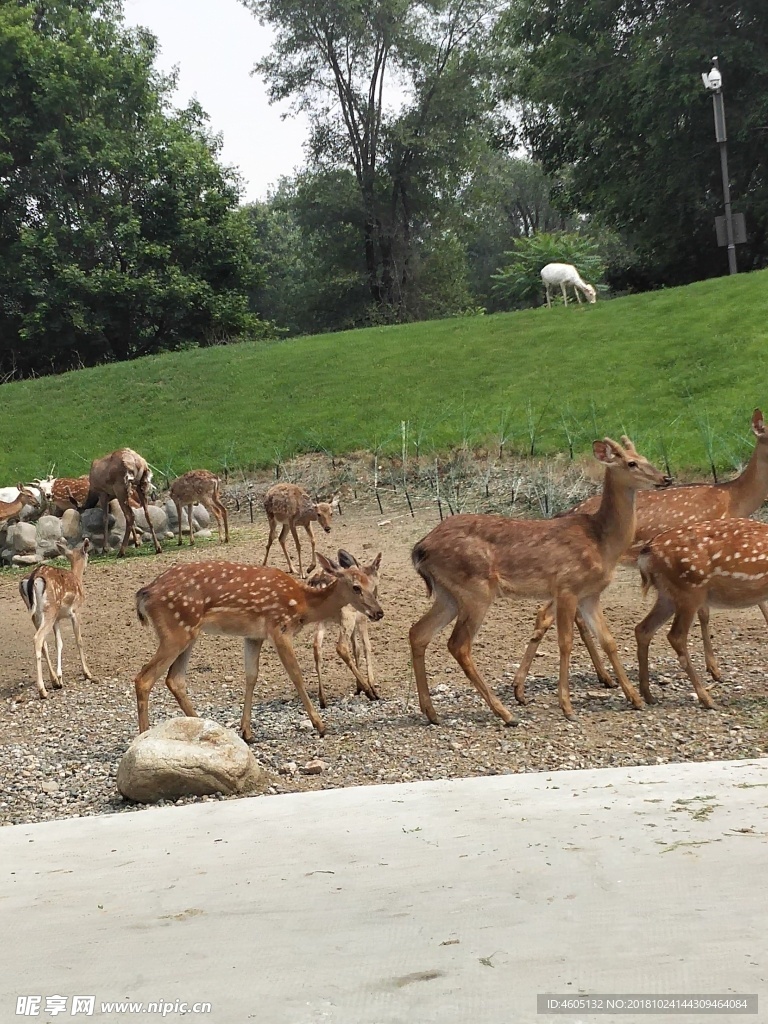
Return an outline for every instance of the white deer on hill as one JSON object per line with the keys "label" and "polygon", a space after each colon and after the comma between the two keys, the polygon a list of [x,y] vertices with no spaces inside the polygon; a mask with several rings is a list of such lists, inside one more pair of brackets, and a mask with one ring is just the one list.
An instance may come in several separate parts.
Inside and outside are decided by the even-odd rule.
{"label": "white deer on hill", "polygon": [[589,303],[595,303],[597,299],[596,289],[590,284],[583,280],[574,266],[562,263],[549,263],[541,271],[541,276],[546,292],[547,307],[551,308],[551,290],[558,285],[561,289],[565,305],[568,305],[567,286],[571,286],[580,305],[582,301],[579,292],[583,293]]}

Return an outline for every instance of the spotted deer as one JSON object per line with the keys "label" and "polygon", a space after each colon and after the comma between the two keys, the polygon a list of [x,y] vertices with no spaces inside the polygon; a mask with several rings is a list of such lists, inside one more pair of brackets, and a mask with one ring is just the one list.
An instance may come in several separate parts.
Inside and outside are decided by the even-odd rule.
{"label": "spotted deer", "polygon": [[[44,654],[53,688],[62,688],[62,660],[63,642],[59,623],[68,618],[71,622],[84,677],[89,680],[93,678],[86,663],[79,620],[79,614],[85,602],[83,576],[88,560],[90,541],[86,538],[77,546],[69,551],[64,541],[59,541],[58,547],[61,554],[70,561],[70,569],[66,570],[51,566],[39,566],[19,583],[21,597],[31,615],[35,630],[34,642],[38,693],[41,699],[47,698],[48,694],[43,681],[42,670],[42,655]],[[47,644],[47,638],[52,631],[55,637],[57,657],[57,665],[54,671]]]}
{"label": "spotted deer", "polygon": [[118,557],[124,556],[129,537],[133,533],[136,538],[134,511],[130,501],[133,491],[139,500],[152,536],[156,553],[162,551],[149,515],[148,501],[152,485],[152,473],[146,461],[133,450],[125,448],[93,461],[89,475],[89,489],[87,497],[82,506],[76,506],[81,511],[98,506],[102,509],[104,529],[104,551],[109,551],[108,507],[111,499],[117,499],[126,521],[125,533],[118,552]]}
{"label": "spotted deer", "polygon": [[220,498],[220,478],[208,470],[192,470],[175,479],[170,489],[170,497],[176,507],[178,522],[178,545],[182,546],[182,507],[186,507],[189,529],[190,545],[194,546],[193,507],[196,503],[202,504],[216,519],[220,542],[228,543],[229,539],[227,510]]}
{"label": "spotted deer", "polygon": [[333,578],[327,587],[316,589],[275,568],[216,561],[193,562],[173,567],[137,593],[136,608],[140,622],[152,624],[160,643],[154,657],[142,668],[135,681],[140,733],[149,728],[148,699],[155,682],[165,673],[166,684],[186,716],[197,716],[187,695],[185,677],[192,649],[201,632],[243,637],[246,684],[241,729],[243,739],[252,740],[251,712],[262,644],[269,639],[296,688],[308,717],[321,737],[326,728],[309,698],[293,646],[293,637],[307,624],[336,619],[347,604],[376,622],[384,616],[374,592],[374,585],[362,568],[337,568],[321,555],[317,555],[322,568]]}
{"label": "spotted deer", "polygon": [[[349,605],[342,608],[338,620],[339,630],[336,652],[352,673],[356,681],[356,694],[365,693],[369,700],[379,700],[379,695],[376,688],[373,657],[368,630],[368,616]],[[379,572],[382,556],[380,552],[370,565],[361,566],[355,557],[343,549],[338,550],[338,565],[345,569],[355,566],[363,571],[374,585],[374,594],[378,597]],[[327,707],[322,670],[323,655],[322,650],[326,627],[326,622],[319,622],[316,627],[313,649],[318,683],[318,695],[321,708]],[[323,571],[312,576],[308,581],[309,586],[324,587],[334,580],[331,575]],[[363,651],[365,656],[366,679],[362,673],[362,663]],[[335,562],[328,559],[335,566]]]}
{"label": "spotted deer", "polygon": [[[660,533],[678,527],[685,527],[704,522],[750,517],[768,497],[768,435],[761,410],[755,408],[750,426],[756,440],[750,459],[741,474],[732,480],[717,484],[704,483],[669,487],[663,490],[638,492],[636,506],[636,529],[634,539],[622,559],[629,564],[635,564],[641,549]],[[552,602],[538,610],[534,631],[514,679],[515,696],[519,703],[525,704],[524,683],[539,644],[554,620]],[[602,683],[607,686],[615,686],[605,669],[590,635],[578,617],[577,625]],[[600,495],[592,497],[563,515],[594,513],[600,504]],[[705,649],[712,647],[708,626],[708,610],[703,604],[698,612]],[[756,601],[768,624],[768,603]]]}
{"label": "spotted deer", "polygon": [[[640,690],[647,701],[652,702],[649,680],[648,652],[653,636],[665,621],[675,616],[667,638],[693,685],[700,704],[709,710],[715,706],[694,667],[688,649],[687,639],[694,617],[702,610],[706,610],[708,621],[710,608],[746,608],[768,600],[768,525],[748,519],[725,519],[670,530],[660,534],[639,551],[637,561],[645,594],[652,586],[656,592],[656,601],[650,612],[636,627]],[[721,679],[708,631],[703,632],[706,668],[716,682]]]}
{"label": "spotted deer", "polygon": [[40,503],[36,495],[26,488],[23,484],[18,484],[18,496],[13,500],[9,502],[0,501],[0,526],[8,522],[13,518],[18,517],[23,507],[27,506],[35,508],[39,507]]}
{"label": "spotted deer", "polygon": [[294,567],[285,544],[285,539],[290,530],[297,550],[300,577],[304,577],[301,561],[301,548],[296,528],[298,525],[305,529],[310,539],[312,558],[307,570],[311,573],[316,566],[316,550],[313,523],[318,521],[326,533],[330,532],[333,512],[338,508],[338,496],[330,502],[313,502],[309,494],[298,485],[287,483],[275,484],[268,490],[264,499],[264,506],[269,522],[269,535],[263,564],[267,565],[270,549],[273,543],[278,524],[282,525],[278,540],[288,563],[290,573],[294,573]]}
{"label": "spotted deer", "polygon": [[49,499],[57,511],[62,512],[66,510],[83,506],[88,498],[89,484],[89,478],[87,474],[76,478],[55,478],[51,483]]}
{"label": "spotted deer", "polygon": [[472,641],[495,598],[502,594],[518,598],[549,598],[555,603],[560,657],[558,696],[565,718],[574,718],[569,689],[569,669],[574,618],[579,611],[598,636],[629,702],[638,709],[643,703],[627,677],[600,606],[600,596],[611,580],[618,561],[631,542],[635,531],[635,492],[667,485],[671,482],[636,451],[630,439],[622,437],[623,446],[608,438],[593,443],[594,456],[606,467],[601,504],[596,513],[542,521],[516,520],[494,515],[459,515],[446,518],[412,549],[412,562],[435,602],[426,614],[411,627],[409,636],[420,707],[432,724],[438,721],[429,692],[425,663],[426,648],[435,634],[456,619],[447,648],[494,713],[508,725],[517,724],[511,713],[495,696],[480,675],[472,656]]}

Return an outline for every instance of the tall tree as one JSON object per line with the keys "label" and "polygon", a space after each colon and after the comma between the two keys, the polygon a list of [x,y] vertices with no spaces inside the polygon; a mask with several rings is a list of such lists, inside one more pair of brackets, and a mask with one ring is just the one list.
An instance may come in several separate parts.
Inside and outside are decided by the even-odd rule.
{"label": "tall tree", "polygon": [[371,302],[401,318],[412,314],[415,237],[446,197],[452,197],[490,129],[488,118],[494,102],[489,85],[487,39],[497,5],[490,0],[431,0],[415,3],[404,0],[242,0],[245,6],[277,32],[273,50],[254,69],[268,81],[272,100],[290,99],[311,118],[310,153],[318,166],[351,168],[358,192],[361,212],[360,245]]}
{"label": "tall tree", "polygon": [[600,215],[624,233],[643,255],[648,282],[681,282],[726,271],[725,254],[716,250],[713,220],[723,210],[720,171],[713,131],[712,106],[702,87],[700,75],[714,53],[720,56],[725,80],[731,183],[735,208],[747,214],[749,242],[738,254],[743,267],[763,266],[768,258],[768,149],[765,142],[768,119],[768,21],[763,0],[724,5],[713,0],[592,0],[532,0],[510,5],[498,28],[508,70],[501,89],[506,98],[522,102],[522,128],[534,153],[551,175],[572,169],[571,206]]}
{"label": "tall tree", "polygon": [[1,0],[0,11],[0,253],[0,372],[7,374],[51,371],[215,340],[258,328],[258,320],[249,312],[247,293],[258,277],[258,254],[253,233],[233,215],[240,195],[237,178],[218,163],[219,141],[209,133],[204,112],[196,103],[178,112],[169,105],[173,82],[154,71],[156,44],[149,32],[124,28],[120,0],[49,0],[44,4],[23,0]]}

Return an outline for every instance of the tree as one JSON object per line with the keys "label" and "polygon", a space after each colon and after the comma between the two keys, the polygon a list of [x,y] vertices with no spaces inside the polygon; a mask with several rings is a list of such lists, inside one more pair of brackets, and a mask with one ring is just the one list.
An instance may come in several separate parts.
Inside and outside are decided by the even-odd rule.
{"label": "tree", "polygon": [[248,308],[247,291],[259,279],[255,237],[234,214],[240,193],[237,178],[218,163],[219,141],[208,132],[205,114],[196,102],[180,112],[170,109],[172,82],[154,71],[155,39],[145,31],[124,29],[119,0],[52,0],[44,5],[23,1],[0,3],[0,93],[3,97],[0,163],[0,373],[44,372],[214,341],[260,328]]}
{"label": "tree", "polygon": [[435,218],[442,203],[451,200],[491,129],[489,115],[493,108],[486,42],[496,5],[490,0],[432,0],[416,4],[401,0],[242,0],[245,6],[277,32],[273,51],[255,66],[268,83],[272,100],[290,99],[311,117],[310,152],[317,168],[351,170],[359,198],[359,243],[369,296],[382,317],[407,318],[413,315],[415,255],[426,225]]}
{"label": "tree", "polygon": [[569,206],[597,215],[627,235],[627,241],[638,249],[645,265],[645,283],[678,283],[725,272],[726,256],[715,248],[713,219],[723,210],[720,171],[714,138],[711,105],[701,85],[700,75],[715,52],[720,56],[726,84],[731,184],[735,207],[747,214],[749,241],[738,253],[742,267],[763,266],[768,258],[768,163],[765,128],[768,118],[768,22],[762,0],[725,5],[709,0],[641,0],[535,0],[509,6],[498,32],[509,73],[502,82],[502,96],[520,103],[522,132],[547,173],[556,176],[569,169],[572,183]]}

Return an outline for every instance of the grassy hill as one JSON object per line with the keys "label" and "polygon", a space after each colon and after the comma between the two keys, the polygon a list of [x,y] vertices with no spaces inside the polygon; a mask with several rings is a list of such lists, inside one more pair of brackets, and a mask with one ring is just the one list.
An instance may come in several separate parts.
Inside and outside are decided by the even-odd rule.
{"label": "grassy hill", "polygon": [[245,344],[152,357],[0,387],[0,484],[44,474],[54,462],[60,475],[86,472],[91,458],[124,445],[137,449],[162,472],[178,473],[194,467],[257,467],[305,450],[326,449],[337,454],[358,449],[400,452],[402,420],[423,454],[457,445],[498,445],[501,433],[507,437],[507,450],[526,452],[585,451],[594,436],[629,434],[643,453],[661,461],[666,453],[673,470],[734,467],[749,449],[749,419],[756,404],[768,408],[768,270],[577,308],[544,309],[484,317],[463,318],[302,338],[270,344]]}

